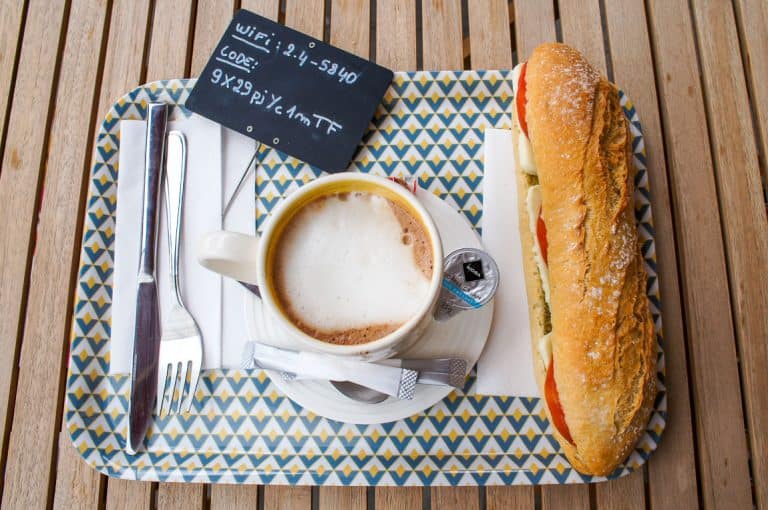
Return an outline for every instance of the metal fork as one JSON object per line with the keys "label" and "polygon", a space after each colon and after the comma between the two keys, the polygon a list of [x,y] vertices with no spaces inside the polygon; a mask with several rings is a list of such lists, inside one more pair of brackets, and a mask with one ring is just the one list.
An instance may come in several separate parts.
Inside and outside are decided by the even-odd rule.
{"label": "metal fork", "polygon": [[[170,277],[172,289],[172,303],[169,310],[163,316],[158,373],[158,387],[155,411],[157,415],[161,415],[168,395],[167,415],[173,412],[173,403],[178,380],[178,402],[175,413],[190,411],[199,378],[202,359],[202,337],[196,322],[183,303],[179,283],[179,252],[184,184],[186,169],[186,139],[180,131],[171,131],[168,135],[167,145],[165,190],[170,259]],[[184,399],[185,383],[189,374],[190,378],[188,393]],[[169,386],[167,394],[165,386]]]}

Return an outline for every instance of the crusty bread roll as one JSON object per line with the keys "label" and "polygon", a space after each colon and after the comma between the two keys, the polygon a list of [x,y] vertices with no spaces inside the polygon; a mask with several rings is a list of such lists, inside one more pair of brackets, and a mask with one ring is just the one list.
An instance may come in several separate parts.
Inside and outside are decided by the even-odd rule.
{"label": "crusty bread roll", "polygon": [[[555,433],[573,467],[584,474],[609,475],[628,455],[648,422],[655,396],[656,352],[652,319],[646,292],[646,277],[634,215],[633,193],[635,169],[632,163],[631,137],[615,86],[599,75],[577,51],[563,44],[550,43],[536,47],[525,68],[525,116],[530,144],[527,149],[532,153],[536,176],[522,171],[519,156],[523,137],[515,114],[515,136],[521,229],[535,366],[539,385],[545,395],[545,374],[551,362],[559,400],[572,443],[557,429]],[[546,302],[536,256],[536,235],[529,223],[528,191],[537,184],[541,199],[540,213],[546,228],[550,303]],[[551,361],[544,360],[538,340],[550,331]],[[552,421],[549,399],[544,405]]]}

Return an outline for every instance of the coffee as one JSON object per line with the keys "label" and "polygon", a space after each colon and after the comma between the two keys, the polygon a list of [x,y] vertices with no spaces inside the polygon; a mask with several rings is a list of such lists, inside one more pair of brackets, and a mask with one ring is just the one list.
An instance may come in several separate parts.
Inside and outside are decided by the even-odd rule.
{"label": "coffee", "polygon": [[433,270],[434,256],[429,235],[421,221],[402,205],[377,194],[365,192],[327,194],[317,198],[300,208],[288,222],[275,243],[275,254],[272,266],[274,290],[281,307],[290,321],[310,336],[330,343],[348,345],[367,343],[379,339],[396,330],[420,311],[429,294]]}

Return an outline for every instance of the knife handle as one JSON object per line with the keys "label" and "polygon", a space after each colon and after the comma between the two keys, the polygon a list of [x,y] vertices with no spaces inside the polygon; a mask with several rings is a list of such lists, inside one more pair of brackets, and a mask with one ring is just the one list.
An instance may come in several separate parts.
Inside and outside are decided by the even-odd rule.
{"label": "knife handle", "polygon": [[147,119],[147,135],[146,140],[143,209],[141,235],[141,246],[139,266],[139,282],[144,281],[148,278],[153,278],[155,271],[156,243],[157,238],[160,178],[162,173],[163,165],[167,119],[167,105],[162,103],[152,103],[148,106]]}

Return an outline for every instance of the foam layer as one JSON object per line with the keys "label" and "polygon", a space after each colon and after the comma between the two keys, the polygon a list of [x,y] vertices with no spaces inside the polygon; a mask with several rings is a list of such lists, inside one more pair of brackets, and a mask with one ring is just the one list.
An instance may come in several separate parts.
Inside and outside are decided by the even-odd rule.
{"label": "foam layer", "polygon": [[351,344],[368,342],[384,336],[410,319],[423,305],[428,295],[432,270],[433,256],[428,236],[422,224],[406,211],[383,197],[368,193],[333,194],[317,199],[306,206],[293,217],[277,242],[274,275],[278,298],[292,321],[313,337],[335,343]]}

